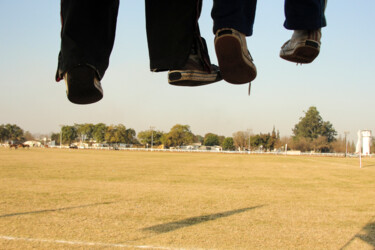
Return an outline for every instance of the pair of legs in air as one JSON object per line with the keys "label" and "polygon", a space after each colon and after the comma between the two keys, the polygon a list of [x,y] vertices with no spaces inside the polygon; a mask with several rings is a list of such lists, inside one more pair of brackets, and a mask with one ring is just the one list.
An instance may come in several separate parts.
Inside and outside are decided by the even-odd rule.
{"label": "pair of legs in air", "polygon": [[[173,85],[182,86],[199,86],[216,82],[223,79],[234,84],[241,84],[250,82],[256,78],[256,69],[246,44],[246,36],[251,36],[253,27],[256,7],[256,0],[215,0],[211,15],[214,21],[215,49],[218,60],[219,67],[211,64],[205,40],[201,37],[198,22],[202,5],[202,0],[183,1],[169,0],[162,1],[146,0],[146,20],[147,36],[151,70],[155,72],[168,71],[168,82]],[[67,87],[67,96],[70,101],[77,104],[87,104],[99,101],[103,96],[103,91],[100,83],[109,64],[109,59],[113,46],[115,37],[119,0],[61,0],[61,45],[56,76],[56,81],[65,80]],[[281,58],[298,63],[311,63],[319,53],[321,33],[320,29],[326,25],[324,14],[326,0],[285,0],[285,10],[286,20],[283,26],[294,31],[292,38],[284,44],[280,52]]]}

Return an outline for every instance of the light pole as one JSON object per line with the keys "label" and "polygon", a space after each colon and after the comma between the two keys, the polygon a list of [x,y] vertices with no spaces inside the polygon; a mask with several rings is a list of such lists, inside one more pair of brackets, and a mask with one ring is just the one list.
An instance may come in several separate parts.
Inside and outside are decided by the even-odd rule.
{"label": "light pole", "polygon": [[155,127],[151,126],[150,125],[150,129],[152,133],[151,140],[151,151],[153,151],[153,131]]}

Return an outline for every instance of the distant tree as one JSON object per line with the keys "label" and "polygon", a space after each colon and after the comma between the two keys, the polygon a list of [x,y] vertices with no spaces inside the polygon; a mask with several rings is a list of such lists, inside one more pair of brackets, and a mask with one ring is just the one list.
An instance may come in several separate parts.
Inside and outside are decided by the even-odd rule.
{"label": "distant tree", "polygon": [[109,125],[106,130],[105,135],[105,141],[110,144],[118,143],[119,142],[119,138],[117,136],[116,129],[115,125]]}
{"label": "distant tree", "polygon": [[66,144],[67,142],[70,146],[71,143],[77,139],[78,133],[77,135],[77,130],[75,126],[71,126],[65,125],[67,126],[62,126],[62,143]]}
{"label": "distant tree", "polygon": [[331,143],[332,151],[336,153],[345,153],[345,151],[347,148],[348,147],[344,144],[346,143],[345,138],[342,138],[340,135],[335,141]]}
{"label": "distant tree", "polygon": [[218,136],[219,140],[219,144],[217,145],[222,145],[226,137],[224,136]]}
{"label": "distant tree", "polygon": [[330,152],[332,147],[331,144],[332,143],[329,143],[327,138],[324,136],[319,136],[319,137],[313,140],[313,146],[314,150],[320,152],[325,153]]}
{"label": "distant tree", "polygon": [[108,143],[112,144],[125,143],[127,134],[126,133],[126,128],[124,125],[120,124],[118,125],[111,125],[107,127],[107,130],[105,136],[105,141]]}
{"label": "distant tree", "polygon": [[260,133],[251,137],[251,147],[254,148],[261,148],[266,150],[270,150],[273,149],[275,142],[276,141],[273,141],[271,136],[268,132],[268,134],[264,134]]}
{"label": "distant tree", "polygon": [[147,144],[151,145],[151,140],[153,136],[153,145],[157,146],[162,144],[161,139],[164,134],[162,131],[157,131],[145,130],[147,131],[142,131],[138,133],[138,138],[141,144],[145,145]]}
{"label": "distant tree", "polygon": [[111,125],[107,127],[107,130],[105,134],[105,140],[107,143],[114,144],[122,143],[129,144],[133,144],[137,143],[135,130],[131,128],[127,129],[123,124],[122,124],[115,125]]}
{"label": "distant tree", "polygon": [[350,145],[348,151],[348,152],[353,153],[356,151],[356,146],[354,142],[352,140],[352,142],[348,144]]}
{"label": "distant tree", "polygon": [[194,140],[194,142],[203,144],[204,140],[204,137],[200,135],[195,135],[194,138],[193,142]]}
{"label": "distant tree", "polygon": [[[299,150],[303,151],[302,148],[315,151],[326,152],[332,150],[332,145],[330,145],[335,139],[337,133],[332,124],[328,121],[324,121],[320,115],[316,107],[312,106],[305,112],[305,116],[300,118],[299,124],[296,124],[293,130],[295,143],[296,146],[299,145]],[[303,145],[307,143],[308,145]],[[303,138],[307,140],[303,140]]]}
{"label": "distant tree", "polygon": [[0,124],[0,141],[3,142],[9,139],[9,132],[3,123],[1,126]]}
{"label": "distant tree", "polygon": [[299,150],[303,152],[309,151],[313,150],[313,148],[311,140],[304,137],[297,137],[299,138],[295,138],[291,141],[292,142],[288,144],[288,148],[296,150]]}
{"label": "distant tree", "polygon": [[193,142],[194,138],[194,134],[191,132],[190,127],[189,125],[183,125],[177,124],[172,127],[170,131],[162,137],[162,141],[165,146],[168,147],[180,146],[188,144]]}
{"label": "distant tree", "polygon": [[286,146],[289,150],[290,148],[293,143],[293,138],[292,138],[288,136],[283,136],[283,137],[278,139],[275,145],[275,148],[285,150],[285,148]]}
{"label": "distant tree", "polygon": [[139,144],[139,143],[136,137],[136,131],[134,129],[130,128],[128,128],[127,130],[126,128],[125,143],[128,144]]}
{"label": "distant tree", "polygon": [[278,143],[278,142],[280,139],[279,132],[276,133],[275,127],[274,126],[271,134],[268,139],[266,146],[267,149],[270,150],[274,150],[274,149]]}
{"label": "distant tree", "polygon": [[15,124],[6,124],[5,127],[6,131],[7,129],[7,134],[8,140],[20,141],[24,140],[23,135],[24,135],[24,131],[18,126]]}
{"label": "distant tree", "polygon": [[54,142],[58,145],[60,145],[60,133],[52,133],[50,137],[51,137],[51,141],[56,141]]}
{"label": "distant tree", "polygon": [[235,150],[235,148],[234,141],[232,137],[226,137],[223,142],[222,145],[223,150],[226,150],[231,151]]}
{"label": "distant tree", "polygon": [[94,140],[98,143],[101,143],[105,141],[105,135],[107,130],[107,126],[103,123],[99,123],[95,125],[94,126],[92,133],[92,136]]}
{"label": "distant tree", "polygon": [[77,133],[79,138],[84,141],[91,141],[89,140],[93,139],[93,135],[95,127],[93,124],[89,123],[84,123],[86,124],[75,124],[75,126],[77,129]]}
{"label": "distant tree", "polygon": [[24,137],[25,141],[30,141],[35,140],[34,136],[28,131],[27,130],[24,134]]}
{"label": "distant tree", "polygon": [[211,146],[220,145],[220,143],[219,136],[215,134],[211,133],[207,133],[204,138],[204,140],[203,145],[207,146]]}
{"label": "distant tree", "polygon": [[243,149],[248,148],[249,137],[249,133],[245,131],[240,131],[233,133],[233,138],[235,147],[238,148]]}
{"label": "distant tree", "polygon": [[312,106],[305,112],[305,116],[300,118],[299,124],[296,124],[293,130],[294,136],[296,138],[302,137],[307,138],[311,141],[318,138],[320,136],[326,137],[328,142],[332,142],[337,134],[332,124],[328,121],[324,121],[320,115],[316,107]]}

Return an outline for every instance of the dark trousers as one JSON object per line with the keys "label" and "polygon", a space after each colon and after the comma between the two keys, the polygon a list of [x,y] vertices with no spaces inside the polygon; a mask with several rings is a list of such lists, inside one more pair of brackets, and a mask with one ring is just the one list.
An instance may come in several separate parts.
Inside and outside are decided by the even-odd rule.
{"label": "dark trousers", "polygon": [[[62,23],[61,36],[61,45],[56,76],[57,81],[61,80],[65,72],[78,65],[87,65],[96,69],[100,80],[104,75],[109,63],[109,59],[114,43],[119,4],[119,0],[61,0],[61,19]],[[204,39],[200,35],[198,20],[201,12],[202,4],[202,0],[191,0],[187,1],[179,0],[164,0],[160,1],[150,0],[146,0],[146,17],[147,35],[151,70],[156,71],[160,71],[176,69],[181,69],[185,64],[193,45],[200,50],[204,60],[204,64],[208,71],[210,70],[210,62]]]}
{"label": "dark trousers", "polygon": [[[233,28],[243,33],[248,36],[251,36],[253,32],[253,27],[256,9],[257,0],[214,0],[214,4],[211,15],[214,21],[214,34],[218,29],[225,28]],[[327,26],[324,14],[325,4],[325,0],[285,0],[285,6],[284,10],[286,19],[284,23],[284,27],[291,30],[312,30]]]}
{"label": "dark trousers", "polygon": [[56,75],[57,82],[62,79],[65,72],[79,65],[87,65],[96,69],[99,79],[103,77],[109,64],[109,59],[114,43],[117,17],[119,5],[119,0],[61,0],[61,21],[62,25],[61,34],[61,47],[58,59],[58,69]]}

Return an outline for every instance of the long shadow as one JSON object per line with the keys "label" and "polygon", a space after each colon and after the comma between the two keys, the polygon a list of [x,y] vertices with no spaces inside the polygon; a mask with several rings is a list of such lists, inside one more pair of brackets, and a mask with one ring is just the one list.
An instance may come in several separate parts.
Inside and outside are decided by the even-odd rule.
{"label": "long shadow", "polygon": [[356,238],[360,239],[365,242],[374,247],[375,250],[375,221],[373,221],[375,218],[374,216],[371,220],[371,222],[367,223],[362,229],[349,240],[344,246],[339,249],[342,250],[348,247]]}
{"label": "long shadow", "polygon": [[96,203],[84,205],[78,206],[61,208],[53,209],[49,209],[34,211],[24,212],[8,214],[0,215],[0,218],[16,216],[22,215],[35,214],[50,212],[52,212],[68,210],[80,208],[90,207],[94,206],[105,205],[115,203],[113,202],[105,202],[101,203]]}
{"label": "long shadow", "polygon": [[361,166],[364,168],[368,168],[375,167],[375,164],[370,164],[372,165],[367,165]]}
{"label": "long shadow", "polygon": [[257,206],[245,208],[229,211],[213,214],[204,215],[196,217],[193,217],[185,219],[178,221],[176,221],[144,228],[142,230],[146,231],[150,231],[161,234],[162,233],[166,233],[172,231],[177,230],[181,228],[187,227],[202,223],[209,221],[217,220],[218,219],[241,213],[258,208],[260,208],[264,206],[265,205],[260,205],[258,206]]}

